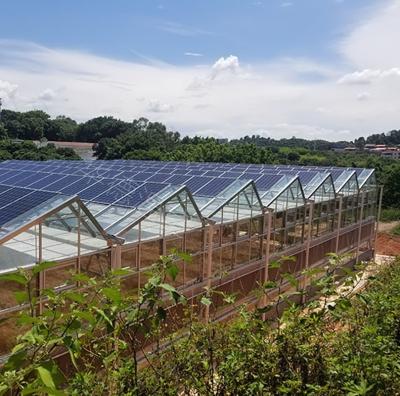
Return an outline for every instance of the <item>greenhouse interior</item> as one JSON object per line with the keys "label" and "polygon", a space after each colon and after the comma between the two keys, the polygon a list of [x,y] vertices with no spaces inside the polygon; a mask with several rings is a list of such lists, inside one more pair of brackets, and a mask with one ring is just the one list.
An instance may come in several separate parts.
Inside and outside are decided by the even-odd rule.
{"label": "greenhouse interior", "polygon": [[[176,258],[180,271],[173,284],[191,300],[203,294],[206,286],[234,293],[240,302],[254,302],[253,290],[266,279],[276,280],[284,270],[299,275],[304,268],[324,265],[328,253],[348,254],[349,259],[355,262],[373,257],[383,187],[378,186],[374,169],[252,164],[166,162],[137,160],[89,161],[41,161],[9,160],[0,163],[0,273],[8,273],[46,261],[57,262],[56,266],[45,270],[37,279],[40,312],[40,290],[51,288],[58,291],[76,287],[70,280],[73,273],[85,273],[91,276],[101,276],[112,268],[129,268],[133,271],[121,281],[121,288],[131,296],[137,296],[148,277],[148,268],[164,254]],[[19,288],[11,282],[3,282],[1,287],[0,318],[8,319],[0,325],[0,354],[8,353],[19,330],[15,321],[16,314],[25,307],[15,302],[14,293]],[[293,256],[292,260],[279,269],[269,267],[271,261],[284,256]],[[221,319],[233,313],[217,306],[214,318]],[[182,261],[176,251],[191,254],[191,261]]]}

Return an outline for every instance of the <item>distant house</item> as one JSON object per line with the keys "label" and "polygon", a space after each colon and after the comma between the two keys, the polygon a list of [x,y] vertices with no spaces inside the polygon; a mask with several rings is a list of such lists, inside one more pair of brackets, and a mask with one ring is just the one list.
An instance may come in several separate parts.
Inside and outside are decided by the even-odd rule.
{"label": "distant house", "polygon": [[76,142],[54,141],[49,141],[47,142],[53,144],[58,148],[70,148],[74,150],[82,159],[89,160],[94,159],[93,157],[93,153],[94,153],[93,149],[94,143]]}
{"label": "distant house", "polygon": [[[52,144],[58,148],[68,148],[73,149],[76,153],[78,155],[83,159],[88,160],[93,160],[93,153],[94,153],[93,149],[94,143],[78,142],[54,141],[47,141],[47,139],[43,139],[39,141],[34,141],[37,147],[45,147],[49,144]],[[23,142],[23,140],[12,140],[17,143]]]}

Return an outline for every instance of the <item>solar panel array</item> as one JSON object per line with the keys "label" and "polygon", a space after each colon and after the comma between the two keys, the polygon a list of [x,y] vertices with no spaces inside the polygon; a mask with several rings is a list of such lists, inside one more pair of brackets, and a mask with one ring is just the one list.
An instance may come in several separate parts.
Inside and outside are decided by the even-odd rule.
{"label": "solar panel array", "polygon": [[[32,190],[27,196],[33,199],[27,201],[26,208],[43,198],[54,196],[54,194],[77,195],[86,202],[135,208],[168,186],[186,186],[194,196],[213,198],[219,195],[237,180],[253,180],[260,192],[267,192],[298,179],[304,187],[322,179],[321,174],[331,174],[333,180],[340,179],[355,170],[360,175],[364,169],[360,168],[352,169],[346,168],[281,165],[267,165],[216,163],[196,163],[130,160],[98,161],[47,161],[43,162],[10,160],[0,163],[0,186],[17,194],[19,188],[24,187]],[[0,194],[0,214],[4,216],[2,208],[7,206],[8,217],[14,215],[10,208],[13,197],[11,192],[2,199]],[[25,204],[25,200],[21,200],[20,211]]]}
{"label": "solar panel array", "polygon": [[48,192],[39,191],[18,187],[12,187],[0,185],[0,227],[1,227],[10,221],[54,197],[56,194]]}

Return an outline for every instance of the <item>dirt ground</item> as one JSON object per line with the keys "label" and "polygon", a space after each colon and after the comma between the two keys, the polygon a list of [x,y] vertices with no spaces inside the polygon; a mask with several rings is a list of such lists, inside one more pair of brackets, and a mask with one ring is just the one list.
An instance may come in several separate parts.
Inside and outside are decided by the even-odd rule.
{"label": "dirt ground", "polygon": [[393,228],[399,224],[399,222],[392,222],[390,223],[381,223],[379,226],[379,232],[377,240],[377,253],[382,255],[386,255],[393,256],[400,255],[400,236],[396,236],[389,233]]}

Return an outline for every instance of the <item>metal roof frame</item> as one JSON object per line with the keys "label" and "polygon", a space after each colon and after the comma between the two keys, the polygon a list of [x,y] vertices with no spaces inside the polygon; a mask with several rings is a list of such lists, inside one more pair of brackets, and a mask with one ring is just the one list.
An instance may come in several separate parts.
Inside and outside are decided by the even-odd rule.
{"label": "metal roof frame", "polygon": [[[94,217],[91,212],[87,209],[85,205],[78,196],[65,196],[65,201],[57,206],[41,214],[33,219],[10,231],[0,238],[0,244],[3,244],[17,235],[32,227],[41,223],[45,221],[49,217],[55,214],[63,209],[68,207],[74,203],[77,203],[82,210],[90,220],[102,236],[106,241],[111,241],[115,243],[120,244],[123,242],[121,238],[108,234],[101,226]],[[63,196],[61,193],[59,196]]]}
{"label": "metal roof frame", "polygon": [[[264,206],[261,200],[258,190],[257,190],[255,182],[252,180],[248,180],[245,184],[233,193],[230,197],[225,200],[225,202],[218,206],[214,211],[207,215],[207,218],[211,218],[213,216],[220,210],[234,199],[242,192],[251,185],[256,195],[256,198],[260,205],[261,209],[265,207]],[[206,205],[201,208],[201,212],[202,211],[208,206],[216,199],[220,198],[222,197],[214,197],[213,199],[209,201]],[[224,190],[225,192],[229,187],[229,186]],[[248,206],[251,206],[250,202]]]}

